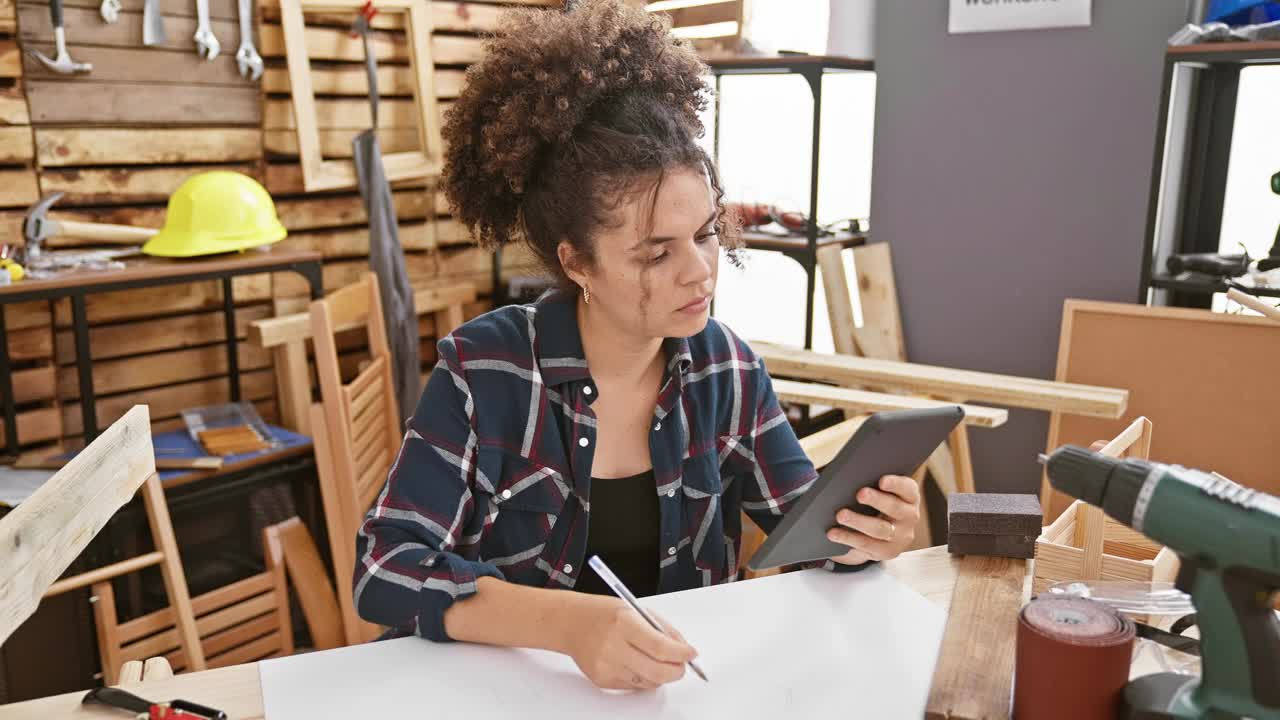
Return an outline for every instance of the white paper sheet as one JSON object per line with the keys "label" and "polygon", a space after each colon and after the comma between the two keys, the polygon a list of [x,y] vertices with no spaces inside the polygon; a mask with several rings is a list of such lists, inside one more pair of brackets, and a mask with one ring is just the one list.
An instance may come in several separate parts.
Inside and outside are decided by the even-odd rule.
{"label": "white paper sheet", "polygon": [[436,718],[457,715],[472,718],[666,718],[706,720],[719,718],[784,720],[827,716],[884,720],[922,717],[945,623],[945,612],[877,567],[851,576],[813,570],[643,599],[642,603],[665,617],[700,651],[699,663],[711,680],[706,684],[689,671],[682,680],[653,691],[625,692],[597,690],[567,657],[550,652],[488,647],[463,643],[438,644],[415,637],[265,661],[260,664],[266,720],[316,720],[322,718]]}

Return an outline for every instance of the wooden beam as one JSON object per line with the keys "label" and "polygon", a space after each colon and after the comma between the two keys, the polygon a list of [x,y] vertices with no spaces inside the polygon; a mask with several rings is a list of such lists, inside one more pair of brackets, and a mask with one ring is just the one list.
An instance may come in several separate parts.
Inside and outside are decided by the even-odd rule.
{"label": "wooden beam", "polygon": [[1027,563],[1024,559],[977,556],[964,556],[960,562],[959,576],[955,584],[938,662],[935,667],[926,713],[927,720],[983,720],[1009,717],[1010,712],[1018,613],[1023,603]]}
{"label": "wooden beam", "polygon": [[[955,403],[852,389],[784,379],[773,379],[773,387],[779,400],[793,402],[825,405],[859,413],[867,413],[876,411],[949,407]],[[965,414],[963,424],[989,428],[1002,426],[1007,420],[1008,410],[963,404]]]}
{"label": "wooden beam", "polygon": [[26,169],[0,169],[0,206],[23,207],[31,205],[39,199],[39,191],[34,170]]}
{"label": "wooden beam", "polygon": [[[69,43],[87,42],[93,45],[126,48],[143,48],[143,34],[142,11],[122,12],[118,21],[112,24],[103,23],[98,8],[94,7],[64,7],[64,22]],[[24,42],[41,43],[53,43],[54,35],[49,12],[45,4],[23,4],[18,6],[19,28]],[[196,27],[194,12],[186,16],[162,16],[168,42],[158,48],[195,51],[194,35]],[[235,46],[230,44],[229,38],[238,38],[238,27],[235,19],[212,19],[210,25],[214,34],[223,41],[224,52],[229,44],[233,55]],[[147,48],[145,52],[152,52],[154,48]]]}
{"label": "wooden beam", "polygon": [[21,53],[17,43],[11,39],[0,39],[0,78],[21,77],[22,71]]}
{"label": "wooden beam", "polygon": [[[0,126],[0,163],[11,164],[22,164],[31,161],[34,156],[34,150],[30,128],[23,126]],[[5,187],[0,184],[0,193],[4,193]],[[14,170],[6,170],[6,172],[17,172]]]}
{"label": "wooden beam", "polygon": [[[210,345],[205,347],[171,350],[145,355],[92,362],[92,370],[95,394],[102,395],[137,390],[218,376],[226,376],[227,370],[226,348],[222,345]],[[58,396],[68,404],[77,403],[80,396],[78,369],[75,365],[62,367],[58,372]],[[240,372],[245,372],[270,367],[270,355],[252,344],[238,345],[237,351]]]}
{"label": "wooden beam", "polygon": [[[336,258],[367,257],[369,253],[370,232],[367,227],[352,228],[318,231],[306,231],[291,234],[280,243],[281,247],[291,250],[311,250],[320,252],[326,259]],[[398,234],[402,248],[406,250],[429,250],[436,247],[432,223],[428,222],[400,224]]]}
{"label": "wooden beam", "polygon": [[[266,166],[264,186],[275,196],[306,194],[301,167],[297,162],[282,162],[277,158],[273,158],[273,162]],[[428,183],[434,188],[438,179],[429,180],[423,179],[409,179],[390,182],[393,190],[417,190],[433,196],[437,214],[446,214],[450,211],[442,191],[428,189]],[[379,131],[380,143],[388,131]],[[350,138],[348,138],[346,152],[350,154]],[[291,145],[296,156],[296,140]],[[321,138],[323,144],[325,135],[322,131]]]}
{"label": "wooden beam", "polygon": [[113,129],[103,128],[41,128],[35,130],[38,159],[43,167],[95,165],[144,165],[188,163],[238,162],[257,160],[262,157],[262,134],[260,130],[247,128]]}
{"label": "wooden beam", "polygon": [[[315,100],[317,125],[321,129],[349,129],[361,131],[372,126],[371,108],[368,99],[319,99]],[[416,128],[418,124],[417,107],[412,99],[381,98],[379,104],[379,128]],[[295,130],[296,126],[292,104],[289,100],[266,100],[264,104],[263,125],[266,130]]]}
{"label": "wooden beam", "polygon": [[799,440],[801,447],[814,466],[819,469],[829,464],[857,430],[865,421],[867,416],[856,416],[809,435]]}
{"label": "wooden beam", "polygon": [[0,520],[0,546],[6,549],[0,556],[0,575],[6,579],[0,587],[0,644],[35,611],[43,592],[75,559],[118,509],[128,502],[147,478],[155,474],[147,407],[139,406],[133,408],[22,503]]}
{"label": "wooden beam", "polygon": [[[497,31],[505,7],[476,2],[444,2],[437,0],[431,3],[433,27],[437,30],[453,32],[470,32],[485,33]],[[351,13],[307,11],[306,20],[309,26],[329,25],[339,27],[349,27],[351,23]],[[405,26],[404,17],[398,13],[380,13],[372,19],[371,28],[382,30],[403,30]],[[279,22],[280,16],[278,0],[267,0],[261,3],[264,19],[270,22]]]}
{"label": "wooden beam", "polygon": [[886,360],[906,361],[907,357],[889,242],[874,242],[852,249],[863,324],[854,328],[855,339],[863,356]]}
{"label": "wooden beam", "polygon": [[[145,401],[158,421],[178,416],[184,409],[206,405],[229,402],[229,384],[226,378],[222,377],[97,398],[96,408],[100,427],[109,424],[122,415],[129,407]],[[272,373],[266,369],[243,373],[241,378],[242,398],[246,402],[262,400],[274,397]],[[63,432],[66,436],[74,436],[83,434],[83,425],[79,405],[69,405],[61,407]]]}
{"label": "wooden beam", "polygon": [[261,117],[261,106],[257,89],[252,87],[205,86],[193,85],[161,85],[137,83],[97,83],[29,80],[26,84],[32,122],[48,124],[105,123],[124,125],[172,124],[206,125],[257,125]]}
{"label": "wooden beam", "polygon": [[[319,133],[321,155],[326,159],[349,159],[353,156],[352,140],[363,131],[353,129],[321,129]],[[377,130],[377,135],[382,152],[386,154],[414,151],[420,149],[416,128],[386,128]],[[266,130],[262,132],[263,146],[267,152],[277,156],[290,157],[299,157],[299,149],[296,131],[289,130]]]}
{"label": "wooden beam", "polygon": [[[313,60],[364,61],[364,52],[360,38],[352,38],[348,30],[322,27],[306,27],[305,40],[308,57]],[[465,65],[477,62],[483,57],[483,41],[479,38],[460,36],[436,35],[431,38],[432,61],[438,65]],[[370,34],[370,47],[379,62],[409,60],[409,49],[404,35],[380,32]],[[283,33],[279,25],[261,25],[259,50],[264,57],[284,58],[285,54]]]}
{"label": "wooden beam", "polygon": [[752,348],[766,361],[771,374],[832,382],[842,385],[880,388],[912,394],[1101,417],[1116,418],[1123,414],[1129,394],[1124,390],[901,362],[820,353],[790,348],[765,342],[752,342]]}
{"label": "wooden beam", "polygon": [[[181,183],[195,174],[212,170],[232,171],[252,176],[258,171],[254,164],[163,167],[138,166],[127,170],[86,168],[43,170],[40,175],[40,183],[44,193],[63,192],[67,195],[59,204],[66,206],[75,204],[165,202]],[[161,227],[164,216],[164,208],[143,208],[150,214],[146,222],[94,219],[98,222],[110,222],[148,227]],[[119,212],[121,209],[108,209],[97,213]],[[137,208],[126,208],[125,211],[137,211]]]}
{"label": "wooden beam", "polygon": [[[340,195],[314,195],[293,199],[281,199],[276,201],[277,215],[288,230],[293,231],[330,228],[353,225],[366,225],[368,220],[362,198],[358,194],[349,193]],[[393,200],[399,221],[421,220],[430,215],[434,215],[437,208],[424,191],[393,191]],[[435,221],[436,227],[443,226],[446,221]]]}
{"label": "wooden beam", "polygon": [[[24,55],[24,71],[28,79],[52,80],[72,86],[89,85],[100,83],[153,83],[170,87],[199,86],[253,88],[252,81],[239,75],[234,53],[223,53],[210,62],[200,57],[191,48],[173,50],[157,47],[113,47],[77,44],[69,47],[69,53],[76,61],[92,63],[94,72],[81,75],[63,75],[51,70],[29,55]],[[54,57],[56,53],[53,43],[31,42],[28,47]],[[125,14],[122,21],[136,20],[141,27],[141,15]],[[100,19],[97,26],[102,27]]]}
{"label": "wooden beam", "polygon": [[850,293],[842,256],[842,248],[838,245],[828,245],[819,249],[817,253],[818,268],[821,275],[834,347],[837,353],[847,355],[859,355],[854,338],[856,326],[852,310],[852,297]]}
{"label": "wooden beam", "polygon": [[[17,414],[18,441],[20,445],[29,445],[57,439],[63,435],[64,427],[59,409],[55,408],[41,408],[33,410],[22,411]],[[0,432],[4,432],[5,424],[4,419],[0,417]]]}
{"label": "wooden beam", "polygon": [[[368,94],[367,74],[364,66],[347,66],[313,67],[311,72],[313,92],[319,95],[336,95],[366,98]],[[381,97],[411,96],[414,90],[412,74],[409,67],[401,65],[383,65],[378,67],[377,78],[379,93]],[[437,97],[444,100],[458,97],[464,83],[464,70],[436,69],[434,73]],[[262,90],[267,93],[286,94],[291,91],[287,71],[283,68],[267,68],[262,78]],[[397,16],[378,14],[377,18]]]}
{"label": "wooden beam", "polygon": [[[29,125],[29,116],[22,84],[20,80],[10,87],[0,87],[0,125],[6,124],[15,125]],[[0,146],[7,144],[0,141]],[[33,140],[28,143],[33,146]]]}
{"label": "wooden beam", "polygon": [[[195,4],[182,0],[158,0],[158,8],[163,16],[195,17]],[[238,17],[236,0],[208,0],[208,8],[211,19],[235,21]],[[143,13],[145,0],[120,0],[121,12],[134,13]],[[96,12],[99,8],[100,4],[99,0],[64,0],[64,7],[88,8]]]}

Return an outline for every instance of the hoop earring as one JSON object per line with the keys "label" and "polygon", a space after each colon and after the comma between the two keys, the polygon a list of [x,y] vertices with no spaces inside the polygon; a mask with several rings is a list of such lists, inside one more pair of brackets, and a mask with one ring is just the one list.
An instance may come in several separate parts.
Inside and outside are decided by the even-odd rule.
{"label": "hoop earring", "polygon": [[590,302],[591,294],[589,290],[586,286],[583,286],[582,292],[584,301],[584,303],[589,304]]}

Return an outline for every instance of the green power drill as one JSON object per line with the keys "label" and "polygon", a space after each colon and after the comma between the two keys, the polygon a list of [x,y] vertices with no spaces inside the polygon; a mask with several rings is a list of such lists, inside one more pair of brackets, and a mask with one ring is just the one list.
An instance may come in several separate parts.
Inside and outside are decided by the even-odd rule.
{"label": "green power drill", "polygon": [[1181,467],[1134,459],[1117,459],[1071,445],[1057,449],[1046,461],[1049,482],[1057,490],[1101,508],[1107,515],[1177,552],[1182,564],[1175,585],[1191,596],[1200,630],[1202,678],[1168,672],[1136,678],[1126,687],[1124,698],[1131,720],[1153,720],[1157,718],[1280,720],[1280,621],[1272,605],[1280,586],[1280,498],[1252,490],[1219,476]]}

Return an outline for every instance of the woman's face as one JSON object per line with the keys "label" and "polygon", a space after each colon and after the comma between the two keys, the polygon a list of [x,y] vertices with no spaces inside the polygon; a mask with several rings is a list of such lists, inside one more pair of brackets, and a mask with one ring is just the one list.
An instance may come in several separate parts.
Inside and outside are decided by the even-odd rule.
{"label": "woman's face", "polygon": [[707,322],[718,271],[719,239],[715,231],[716,211],[710,184],[704,172],[684,167],[668,170],[656,190],[641,190],[623,199],[616,211],[616,223],[600,231],[595,240],[595,267],[575,269],[569,244],[561,243],[560,256],[572,281],[590,291],[589,312],[632,334],[644,338],[687,337],[701,332]]}

